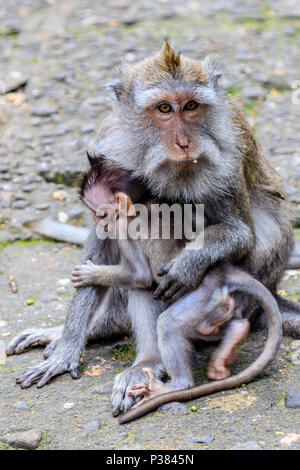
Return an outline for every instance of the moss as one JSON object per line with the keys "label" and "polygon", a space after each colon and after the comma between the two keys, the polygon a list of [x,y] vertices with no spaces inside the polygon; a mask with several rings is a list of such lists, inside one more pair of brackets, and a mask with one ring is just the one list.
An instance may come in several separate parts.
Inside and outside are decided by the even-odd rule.
{"label": "moss", "polygon": [[281,392],[281,393],[277,399],[277,401],[276,399],[278,405],[280,405],[280,406],[284,404],[286,393],[287,392]]}
{"label": "moss", "polygon": [[117,359],[119,361],[132,361],[135,357],[136,353],[136,349],[133,343],[129,343],[121,346],[117,346],[113,351],[113,357]]}
{"label": "moss", "polygon": [[13,38],[17,38],[19,34],[19,31],[14,30],[8,31],[0,28],[0,39],[2,38],[6,38],[10,37]]}
{"label": "moss", "polygon": [[0,450],[13,450],[9,445],[4,443],[0,442]]}
{"label": "moss", "polygon": [[295,292],[292,294],[287,296],[288,299],[293,301],[298,302],[299,296],[299,292]]}
{"label": "moss", "polygon": [[38,239],[22,240],[8,241],[4,241],[0,242],[0,251],[4,249],[6,246],[11,245],[20,245],[25,247],[27,246],[34,245],[36,244],[45,242],[50,243],[56,243],[56,241],[52,239],[45,237]]}

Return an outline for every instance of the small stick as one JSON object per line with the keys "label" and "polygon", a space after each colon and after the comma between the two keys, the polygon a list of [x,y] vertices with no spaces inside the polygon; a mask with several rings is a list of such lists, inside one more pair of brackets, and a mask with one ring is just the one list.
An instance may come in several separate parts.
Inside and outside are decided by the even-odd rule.
{"label": "small stick", "polygon": [[17,293],[18,289],[17,290],[17,285],[14,277],[12,276],[10,276],[9,279],[9,284],[11,288],[12,293]]}

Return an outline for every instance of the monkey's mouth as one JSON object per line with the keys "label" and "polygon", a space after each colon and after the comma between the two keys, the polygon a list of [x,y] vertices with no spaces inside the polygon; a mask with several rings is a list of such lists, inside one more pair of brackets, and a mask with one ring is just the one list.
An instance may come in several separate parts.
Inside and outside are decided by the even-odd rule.
{"label": "monkey's mouth", "polygon": [[176,160],[174,159],[170,160],[171,165],[172,164],[176,164],[174,165],[182,167],[187,166],[191,166],[197,164],[198,160],[197,158],[187,158],[183,160]]}

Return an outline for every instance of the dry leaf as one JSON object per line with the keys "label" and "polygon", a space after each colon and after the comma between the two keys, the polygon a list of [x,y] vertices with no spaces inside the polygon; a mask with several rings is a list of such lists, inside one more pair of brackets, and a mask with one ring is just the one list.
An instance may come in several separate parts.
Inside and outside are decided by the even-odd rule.
{"label": "dry leaf", "polygon": [[84,374],[89,376],[92,377],[96,377],[101,375],[102,374],[102,370],[100,369],[94,369],[92,370],[88,370],[84,372]]}

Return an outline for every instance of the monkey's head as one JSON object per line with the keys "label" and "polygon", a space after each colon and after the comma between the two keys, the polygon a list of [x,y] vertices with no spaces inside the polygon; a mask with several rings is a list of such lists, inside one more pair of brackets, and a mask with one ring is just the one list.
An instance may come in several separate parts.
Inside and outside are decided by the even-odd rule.
{"label": "monkey's head", "polygon": [[126,64],[121,68],[117,80],[110,85],[114,95],[113,118],[115,129],[110,137],[104,138],[99,144],[101,152],[112,159],[117,160],[140,177],[144,178],[158,196],[166,195],[166,189],[170,197],[189,199],[195,190],[198,195],[202,184],[204,193],[208,191],[208,180],[214,187],[215,193],[220,187],[224,188],[224,179],[234,174],[232,156],[235,152],[236,142],[231,116],[231,106],[221,85],[221,74],[210,60],[206,59],[202,62],[190,59],[176,53],[166,41],[158,54],[134,65]]}

